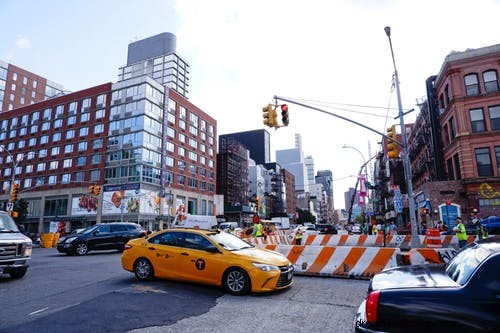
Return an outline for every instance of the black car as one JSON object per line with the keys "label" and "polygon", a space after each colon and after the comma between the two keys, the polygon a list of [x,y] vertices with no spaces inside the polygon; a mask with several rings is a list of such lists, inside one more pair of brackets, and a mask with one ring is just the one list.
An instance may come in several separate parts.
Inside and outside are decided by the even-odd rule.
{"label": "black car", "polygon": [[385,270],[375,275],[370,282],[366,299],[357,310],[354,326],[356,332],[427,332],[452,333],[471,332],[500,332],[499,310],[500,306],[500,235],[472,243],[460,251],[448,264],[403,266]]}
{"label": "black car", "polygon": [[71,234],[60,238],[57,245],[57,250],[61,253],[84,255],[93,250],[111,250],[115,249],[122,252],[126,243],[131,239],[147,236],[147,232],[138,224],[125,222],[123,223],[117,223],[97,224],[75,234]]}
{"label": "black car", "polygon": [[320,234],[338,234],[338,232],[336,228],[333,225],[329,224],[316,224],[316,230],[320,232]]}

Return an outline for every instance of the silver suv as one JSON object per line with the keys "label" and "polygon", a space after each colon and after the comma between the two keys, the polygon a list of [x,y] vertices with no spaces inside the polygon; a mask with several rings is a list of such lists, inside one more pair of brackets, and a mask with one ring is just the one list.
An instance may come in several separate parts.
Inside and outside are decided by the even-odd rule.
{"label": "silver suv", "polygon": [[22,234],[12,218],[4,211],[0,211],[0,274],[8,274],[13,278],[21,278],[26,274],[32,252],[32,243],[31,239]]}

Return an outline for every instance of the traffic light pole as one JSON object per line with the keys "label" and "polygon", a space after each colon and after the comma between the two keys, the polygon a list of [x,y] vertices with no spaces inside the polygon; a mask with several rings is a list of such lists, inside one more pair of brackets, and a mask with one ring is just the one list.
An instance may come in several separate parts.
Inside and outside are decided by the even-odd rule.
{"label": "traffic light pole", "polygon": [[412,176],[410,160],[409,161],[408,147],[402,107],[398,73],[396,67],[390,32],[390,27],[385,27],[385,31],[389,41],[394,69],[394,78],[397,95],[399,115],[400,125],[401,129],[402,145],[403,150],[402,155],[404,169],[404,173],[409,201],[409,210],[411,229],[411,247],[415,248],[420,246],[420,241],[417,233],[417,229],[414,198],[413,200]]}

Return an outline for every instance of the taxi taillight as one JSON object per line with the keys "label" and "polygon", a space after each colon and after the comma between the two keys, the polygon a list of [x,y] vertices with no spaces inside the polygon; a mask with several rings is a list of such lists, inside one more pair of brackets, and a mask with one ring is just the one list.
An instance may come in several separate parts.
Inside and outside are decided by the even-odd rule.
{"label": "taxi taillight", "polygon": [[365,306],[366,318],[367,322],[375,322],[377,321],[380,292],[381,291],[377,290],[369,293],[366,300],[366,308]]}
{"label": "taxi taillight", "polygon": [[124,249],[125,250],[130,249],[133,247],[131,245],[127,244],[125,244]]}

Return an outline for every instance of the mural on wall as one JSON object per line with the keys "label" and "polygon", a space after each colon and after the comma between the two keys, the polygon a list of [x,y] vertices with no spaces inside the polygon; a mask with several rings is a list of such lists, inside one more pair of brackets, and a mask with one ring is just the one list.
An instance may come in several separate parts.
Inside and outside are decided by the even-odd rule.
{"label": "mural on wall", "polygon": [[500,197],[500,192],[496,191],[490,184],[486,183],[482,183],[480,187],[480,192],[483,197],[487,199],[491,199],[495,198]]}
{"label": "mural on wall", "polygon": [[136,213],[159,215],[161,206],[163,203],[163,210],[166,214],[168,211],[168,198],[161,198],[159,192],[150,191],[139,188],[139,184],[127,184],[121,185],[105,186],[103,194],[103,214],[138,214]]}
{"label": "mural on wall", "polygon": [[99,202],[97,197],[89,195],[83,195],[72,198],[71,213],[72,216],[81,215],[97,215],[98,205]]}

